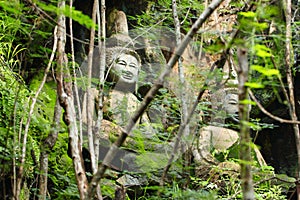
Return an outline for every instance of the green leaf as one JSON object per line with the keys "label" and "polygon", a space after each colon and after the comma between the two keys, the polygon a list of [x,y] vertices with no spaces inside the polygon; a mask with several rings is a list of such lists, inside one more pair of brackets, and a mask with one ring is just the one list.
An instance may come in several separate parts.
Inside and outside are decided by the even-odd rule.
{"label": "green leaf", "polygon": [[279,76],[280,74],[279,70],[275,69],[269,69],[259,65],[251,65],[250,69],[251,68],[253,70],[257,71],[262,74],[266,76],[272,76],[274,75]]}
{"label": "green leaf", "polygon": [[271,51],[272,50],[264,45],[256,44],[254,47],[254,49],[256,53],[256,55],[263,58],[267,57],[271,57],[272,56]]}
{"label": "green leaf", "polygon": [[70,9],[70,6],[66,5],[65,8],[61,9],[60,9],[56,6],[49,4],[42,3],[41,1],[37,1],[38,6],[42,8],[43,10],[56,13],[57,14],[63,14],[67,17],[69,17],[76,21],[82,25],[86,26],[87,28],[96,27],[97,27],[96,25],[89,16],[84,14],[80,11],[73,9],[75,8]]}
{"label": "green leaf", "polygon": [[252,88],[257,89],[264,88],[264,85],[260,83],[252,82],[246,82],[245,85],[246,86],[250,88]]}
{"label": "green leaf", "polygon": [[256,13],[252,12],[253,11],[249,11],[247,12],[240,12],[239,14],[245,17],[252,18],[256,17]]}
{"label": "green leaf", "polygon": [[248,99],[245,99],[238,102],[241,104],[246,105],[256,105],[256,103],[255,102]]}

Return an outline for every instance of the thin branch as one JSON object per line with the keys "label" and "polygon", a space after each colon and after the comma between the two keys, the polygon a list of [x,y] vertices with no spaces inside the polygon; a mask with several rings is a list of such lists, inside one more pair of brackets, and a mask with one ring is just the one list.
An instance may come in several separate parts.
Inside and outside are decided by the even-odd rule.
{"label": "thin branch", "polygon": [[97,10],[98,18],[98,24],[100,24],[101,29],[101,31],[99,27],[98,32],[98,45],[100,49],[99,51],[100,63],[99,70],[100,68],[99,79],[99,83],[98,87],[99,89],[98,100],[98,104],[97,113],[98,111],[97,117],[95,135],[95,140],[94,145],[95,149],[96,161],[98,160],[99,152],[99,137],[101,133],[100,134],[100,129],[103,118],[103,104],[104,88],[105,76],[106,56],[106,51],[105,40],[106,36],[105,21],[105,0],[101,0],[101,14],[98,8],[98,12]]}
{"label": "thin branch", "polygon": [[140,106],[129,121],[126,127],[122,131],[121,135],[117,140],[110,148],[103,161],[99,167],[97,173],[93,177],[88,189],[87,195],[87,199],[91,199],[94,196],[96,188],[98,184],[112,160],[115,157],[116,151],[123,143],[127,137],[130,133],[135,124],[143,113],[150,103],[154,98],[160,88],[162,88],[166,77],[168,76],[172,68],[176,63],[179,58],[189,43],[202,25],[211,14],[220,4],[224,0],[214,0],[208,7],[200,16],[185,37],[180,45],[172,56],[167,65],[167,67],[164,71],[159,77],[156,82],[153,86],[148,92],[142,102]]}
{"label": "thin branch", "polygon": [[[182,105],[181,112],[181,124],[185,124],[183,131],[178,133],[176,140],[175,145],[173,149],[172,155],[167,165],[161,178],[161,185],[165,184],[164,183],[164,180],[168,170],[172,163],[178,148],[179,142],[179,140],[182,140],[182,136],[187,136],[191,133],[190,132],[189,122],[194,112],[194,110],[192,110],[189,114],[188,109],[186,95],[186,83],[184,75],[184,70],[182,62],[181,56],[178,60],[178,72],[180,84],[180,91],[181,107]],[[174,22],[175,30],[176,42],[176,46],[179,46],[181,42],[180,22],[179,21],[178,17],[176,0],[172,0],[172,10]],[[196,103],[196,106],[192,107],[195,109],[203,94],[201,96]],[[184,150],[186,150],[186,147],[183,147]],[[203,92],[204,94],[204,89]]]}
{"label": "thin branch", "polygon": [[[160,186],[163,186],[164,184],[164,180],[170,167],[171,167],[171,163],[172,163],[175,157],[177,150],[178,150],[179,142],[181,139],[183,134],[186,127],[189,123],[196,109],[196,108],[200,101],[204,93],[208,86],[209,80],[207,79],[203,87],[201,88],[196,100],[189,112],[186,118],[181,124],[178,131],[171,156],[169,159],[167,164],[165,168],[164,169],[163,174],[160,181]],[[213,65],[210,70],[211,73],[214,70],[215,66]]]}
{"label": "thin branch", "polygon": [[69,20],[70,34],[70,39],[71,53],[72,67],[74,79],[73,83],[75,96],[77,104],[78,109],[79,127],[79,141],[80,139],[79,146],[80,144],[79,148],[82,149],[83,135],[83,127],[82,120],[81,107],[79,95],[77,83],[76,67],[74,47],[73,27],[72,13],[73,1],[74,0],[70,0],[70,14],[71,16]]}
{"label": "thin branch", "polygon": [[[29,112],[27,120],[25,127],[23,139],[23,145],[21,155],[20,165],[17,180],[17,187],[16,196],[19,196],[21,191],[21,185],[23,176],[25,159],[26,155],[26,147],[29,128],[37,99],[42,89],[43,88],[47,78],[47,75],[51,67],[55,54],[55,53],[57,46],[57,37],[54,37],[54,43],[52,51],[51,56],[46,69],[45,68],[44,76],[37,91],[36,92],[34,97],[32,97],[32,101]],[[55,27],[54,31],[54,35],[58,34],[57,33],[57,27]]]}
{"label": "thin branch", "polygon": [[[33,0],[24,0],[28,3],[31,4],[34,8],[34,10],[38,10],[37,15],[41,16],[49,25],[54,26],[59,26],[59,25],[55,19],[48,14],[42,9],[36,5],[37,4],[31,1]],[[75,37],[73,37],[73,40],[74,40],[83,44],[89,44],[89,42],[82,40],[79,39]],[[70,34],[66,33],[66,36],[71,37],[72,37]],[[46,20],[49,19],[50,21]],[[54,23],[51,23],[52,22]]]}
{"label": "thin branch", "polygon": [[260,103],[256,98],[255,96],[249,88],[249,91],[248,91],[251,98],[256,104],[258,107],[264,114],[273,119],[280,122],[281,123],[297,124],[300,124],[300,121],[295,121],[291,120],[283,119],[274,115],[266,110]]}
{"label": "thin branch", "polygon": [[[94,138],[95,161],[96,165],[98,163],[99,153],[99,148],[100,134],[102,134],[100,131],[103,118],[103,104],[104,88],[104,84],[105,80],[104,79],[105,73],[106,59],[105,61],[106,55],[105,43],[106,33],[106,28],[105,8],[106,10],[105,4],[105,0],[101,0],[101,13],[98,5],[97,10],[97,21],[99,26],[98,31],[98,48],[100,48],[99,55],[100,59],[100,63],[99,70],[100,68],[99,79],[99,83],[98,87],[99,91],[98,96],[98,102],[99,106],[97,109],[97,118],[95,131]],[[99,200],[103,199],[100,186],[99,184],[96,191]]]}
{"label": "thin branch", "polygon": [[[97,167],[95,160],[94,142],[93,129],[93,110],[95,99],[94,100],[94,95],[92,95],[91,84],[92,72],[93,58],[94,48],[95,32],[95,28],[94,25],[91,29],[90,34],[90,40],[88,58],[88,73],[87,80],[88,78],[87,87],[87,105],[83,105],[86,106],[87,122],[88,141],[89,147],[90,156],[93,174],[96,173]],[[98,4],[98,0],[94,0],[92,15],[92,19],[95,24],[96,22],[96,16]]]}
{"label": "thin branch", "polygon": [[[190,13],[191,8],[191,4],[190,7],[189,7],[187,12],[184,18],[180,23],[179,25],[185,24],[183,23],[185,22],[187,18],[189,13]],[[174,0],[172,0],[172,1],[173,1]]]}

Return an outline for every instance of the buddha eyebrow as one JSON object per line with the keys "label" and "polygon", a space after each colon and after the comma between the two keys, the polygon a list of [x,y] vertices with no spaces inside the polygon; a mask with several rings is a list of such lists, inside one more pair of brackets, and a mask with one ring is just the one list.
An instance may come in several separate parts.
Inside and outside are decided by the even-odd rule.
{"label": "buddha eyebrow", "polygon": [[116,62],[119,63],[125,63],[126,65],[126,61],[121,59],[117,59]]}

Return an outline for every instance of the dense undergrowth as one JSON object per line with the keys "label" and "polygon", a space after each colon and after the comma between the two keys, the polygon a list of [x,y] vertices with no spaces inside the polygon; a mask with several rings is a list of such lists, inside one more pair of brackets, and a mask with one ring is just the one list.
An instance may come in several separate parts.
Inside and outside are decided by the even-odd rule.
{"label": "dense undergrowth", "polygon": [[[50,57],[55,16],[55,3],[50,3],[47,11],[52,18],[48,18],[28,1],[8,1],[0,0],[0,95],[1,99],[0,110],[0,197],[5,198],[13,193],[15,181],[17,176],[24,143],[24,128],[27,122],[32,98],[36,92],[41,82],[41,77]],[[285,55],[282,49],[285,40],[284,35],[284,20],[281,16],[282,12],[279,5],[259,2],[253,2],[257,8],[250,11],[237,13],[239,25],[234,23],[233,28],[239,28],[241,33],[235,42],[237,46],[245,42],[250,48],[251,75],[248,86],[259,95],[265,105],[279,97],[280,89],[280,80],[285,78],[282,61]],[[147,184],[128,189],[127,198],[137,199],[242,199],[239,169],[238,147],[222,152],[214,152],[215,157],[221,162],[226,163],[225,167],[218,165],[209,167],[206,174],[202,176],[195,176],[193,163],[185,167],[185,162],[179,159],[170,171],[167,182],[163,188],[158,186],[160,176],[159,171],[155,173],[147,173],[138,175],[147,180]],[[56,84],[53,78],[54,73],[54,69],[48,74],[49,78],[38,98],[33,113],[28,132],[24,165],[25,169],[20,199],[38,199],[39,158],[44,140],[48,135],[52,128],[54,108],[56,100]],[[67,154],[68,144],[68,134],[67,129],[63,124],[59,131],[59,137],[49,155],[48,190],[47,199],[80,199],[75,178],[72,160]],[[261,166],[253,153],[253,175],[256,198],[273,200],[287,199],[294,187],[295,179],[282,175],[275,174],[273,167],[269,166]],[[169,7],[170,1],[160,1],[151,3],[151,9],[140,15],[129,17],[129,21],[137,28],[152,26],[158,21],[166,18],[160,26],[173,27],[172,15]],[[156,129],[162,131],[162,135],[167,138],[176,133],[180,122],[179,101],[173,96],[162,91],[161,96],[157,98],[156,104],[164,104],[170,123],[167,127],[162,124],[156,124]],[[186,33],[190,25],[204,8],[204,4],[191,0],[180,1],[179,8],[182,24],[182,32]],[[219,35],[209,31],[194,40],[193,47],[195,51],[200,51],[219,53],[225,48],[225,44],[219,41]],[[117,179],[122,173],[111,170],[105,179],[101,181],[102,195],[107,199],[112,199],[119,184]],[[260,123],[260,119],[253,119],[249,124],[254,133],[263,128],[269,128],[273,125]],[[205,101],[199,105],[199,110],[211,112]],[[230,41],[230,34],[222,34],[222,40]],[[76,20],[80,21],[86,17],[77,12]],[[296,27],[299,22],[295,21],[293,28],[296,36],[299,31]],[[299,41],[292,40],[296,50],[299,49]],[[260,112],[251,101],[253,105],[253,112]],[[143,152],[144,147],[140,146],[136,151]],[[242,5],[235,3],[232,7],[237,8]],[[202,120],[198,123],[202,126],[206,124]],[[224,15],[231,10],[222,10]],[[48,6],[43,4],[43,9]],[[294,72],[299,69],[294,67]],[[274,27],[274,31],[269,30]]]}

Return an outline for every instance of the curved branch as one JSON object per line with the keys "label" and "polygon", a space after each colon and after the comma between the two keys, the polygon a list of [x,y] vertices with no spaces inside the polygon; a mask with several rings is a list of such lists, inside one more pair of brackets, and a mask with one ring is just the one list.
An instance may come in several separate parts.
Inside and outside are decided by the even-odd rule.
{"label": "curved branch", "polygon": [[273,119],[280,122],[281,123],[297,124],[300,124],[300,121],[296,121],[292,120],[283,119],[274,115],[266,110],[259,102],[254,95],[250,89],[248,90],[250,91],[248,91],[251,98],[256,104],[258,107],[264,114]]}

